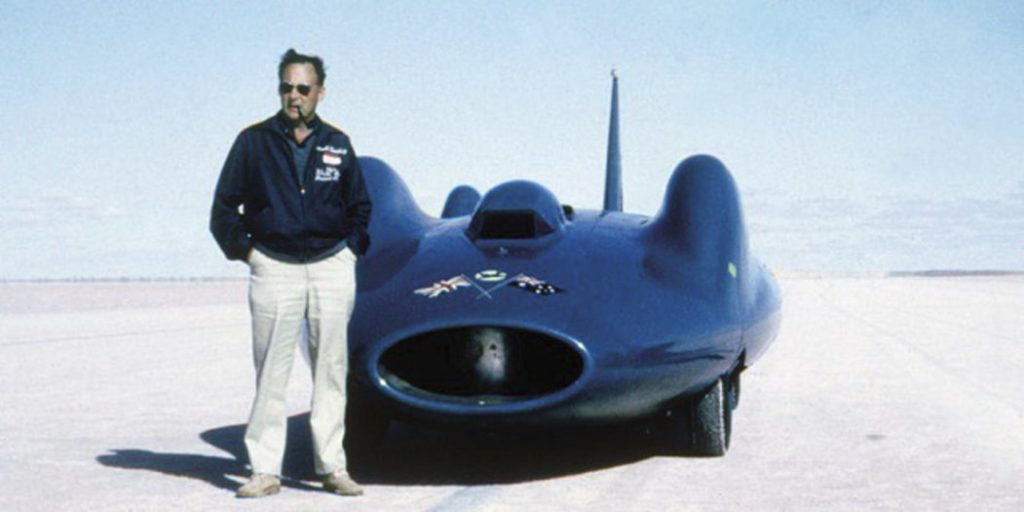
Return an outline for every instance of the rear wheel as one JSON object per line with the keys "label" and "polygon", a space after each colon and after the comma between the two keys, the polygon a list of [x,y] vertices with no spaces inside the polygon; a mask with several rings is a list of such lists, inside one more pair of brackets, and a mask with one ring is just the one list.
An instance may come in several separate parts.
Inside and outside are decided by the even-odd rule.
{"label": "rear wheel", "polygon": [[741,371],[738,367],[728,376],[726,381],[727,385],[726,390],[729,405],[731,410],[735,410],[739,406],[741,383],[740,381]]}
{"label": "rear wheel", "polygon": [[676,453],[701,456],[721,456],[725,454],[729,445],[731,434],[731,418],[733,406],[730,399],[731,393],[726,392],[728,376],[719,380],[703,394],[685,404],[669,410],[666,417],[667,432],[670,451]]}

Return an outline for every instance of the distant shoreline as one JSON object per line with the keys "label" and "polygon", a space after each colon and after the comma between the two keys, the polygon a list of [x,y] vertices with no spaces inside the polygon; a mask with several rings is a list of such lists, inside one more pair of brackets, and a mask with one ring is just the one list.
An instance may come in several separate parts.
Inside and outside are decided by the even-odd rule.
{"label": "distant shoreline", "polygon": [[917,270],[875,271],[845,272],[821,272],[801,270],[795,271],[777,271],[776,276],[783,278],[898,278],[917,277],[936,278],[961,277],[999,277],[1024,276],[1024,270],[969,270],[935,269],[933,270]]}
{"label": "distant shoreline", "polygon": [[1024,275],[1024,271],[988,270],[927,270],[925,271],[892,271],[885,274],[886,277],[986,277],[1015,276]]}
{"label": "distant shoreline", "polygon": [[118,278],[104,277],[78,277],[70,278],[0,278],[0,284],[54,284],[77,283],[202,283],[235,282],[247,281],[249,277],[122,277]]}
{"label": "distant shoreline", "polygon": [[[774,272],[779,278],[883,278],[930,277],[946,278],[951,277],[995,277],[1024,276],[1024,270],[968,270],[934,269],[936,270],[890,271],[832,272],[821,272],[805,270],[783,270]],[[136,283],[222,283],[247,281],[248,277],[76,277],[72,278],[0,278],[0,284],[45,284]]]}

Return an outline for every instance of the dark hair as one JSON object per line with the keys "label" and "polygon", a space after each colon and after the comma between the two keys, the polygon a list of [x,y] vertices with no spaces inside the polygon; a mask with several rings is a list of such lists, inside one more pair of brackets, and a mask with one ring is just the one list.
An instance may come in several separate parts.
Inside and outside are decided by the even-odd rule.
{"label": "dark hair", "polygon": [[296,52],[294,49],[289,49],[282,57],[278,69],[278,75],[279,79],[283,79],[283,73],[288,66],[294,64],[303,64],[307,63],[312,65],[317,73],[318,81],[318,85],[323,85],[326,77],[324,64],[322,59],[318,56],[314,55],[307,55]]}

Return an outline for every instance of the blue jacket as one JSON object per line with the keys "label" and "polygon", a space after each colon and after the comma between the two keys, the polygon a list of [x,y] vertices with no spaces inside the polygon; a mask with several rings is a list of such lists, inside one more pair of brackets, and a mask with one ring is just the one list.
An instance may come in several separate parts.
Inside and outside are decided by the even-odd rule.
{"label": "blue jacket", "polygon": [[297,262],[316,261],[332,254],[344,243],[357,255],[365,254],[370,242],[367,231],[371,210],[371,203],[357,158],[347,135],[339,129],[317,119],[313,123],[314,132],[304,144],[314,144],[300,182],[287,138],[293,135],[279,113],[273,117],[245,129],[237,137],[224,165],[217,185],[211,210],[210,231],[229,260],[244,259],[256,243],[273,254]]}

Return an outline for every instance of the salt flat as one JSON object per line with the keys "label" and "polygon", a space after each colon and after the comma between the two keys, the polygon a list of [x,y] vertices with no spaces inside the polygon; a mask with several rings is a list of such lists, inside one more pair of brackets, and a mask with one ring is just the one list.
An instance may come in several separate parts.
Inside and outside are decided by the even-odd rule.
{"label": "salt flat", "polygon": [[379,463],[364,473],[365,497],[342,498],[319,492],[312,483],[304,423],[310,385],[308,369],[299,362],[294,369],[289,402],[293,416],[286,466],[287,486],[279,495],[255,501],[237,501],[232,493],[246,475],[241,437],[253,390],[245,282],[0,284],[0,510],[455,510],[976,510],[1023,510],[1024,501],[1024,276],[976,276],[972,277],[783,278],[784,314],[781,336],[758,365],[744,375],[743,400],[734,418],[733,446],[725,458],[685,458],[660,456],[638,429],[617,429],[573,435],[465,436],[399,425],[389,432]]}

